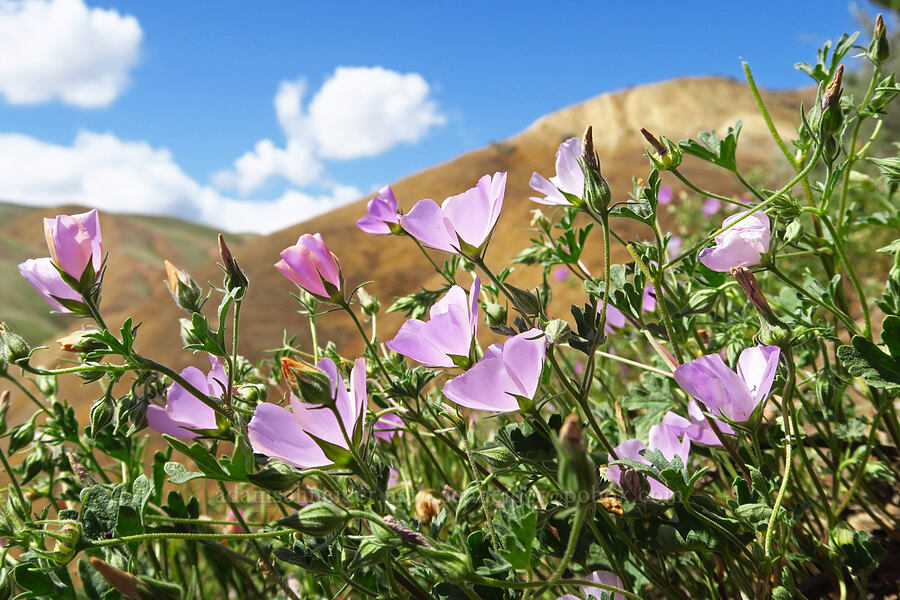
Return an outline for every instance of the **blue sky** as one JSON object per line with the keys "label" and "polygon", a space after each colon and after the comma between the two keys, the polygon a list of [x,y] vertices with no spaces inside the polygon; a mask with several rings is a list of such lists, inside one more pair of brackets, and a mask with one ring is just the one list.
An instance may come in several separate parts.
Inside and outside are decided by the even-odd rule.
{"label": "blue sky", "polygon": [[[29,10],[16,0],[0,0],[0,56],[34,56],[36,42],[45,39],[46,56],[10,65],[11,59],[0,59],[0,155],[14,156],[13,164],[0,169],[0,199],[47,204],[75,200],[114,210],[171,213],[233,229],[272,229],[246,208],[290,209],[290,219],[297,220],[408,174],[521,131],[538,117],[606,91],[686,75],[725,75],[742,79],[740,58],[750,61],[759,85],[778,89],[805,85],[810,80],[792,67],[797,60],[812,60],[821,43],[857,27],[851,8],[841,2],[786,1],[734,2],[496,2],[423,2],[365,3],[193,1],[140,1],[31,0]],[[273,104],[279,91],[303,91],[293,117],[279,119]],[[332,131],[344,114],[371,143],[365,148]],[[367,124],[374,121],[418,125],[369,134]],[[3,35],[5,19],[8,31],[35,32],[11,41]],[[242,169],[233,162],[248,152],[252,154]],[[314,110],[309,104],[321,89],[323,97]],[[338,67],[365,67],[336,76]],[[67,89],[78,86],[84,92],[67,98]],[[370,98],[358,89],[384,89]],[[257,149],[259,140],[271,140],[269,149]],[[41,170],[54,172],[48,184]]]}

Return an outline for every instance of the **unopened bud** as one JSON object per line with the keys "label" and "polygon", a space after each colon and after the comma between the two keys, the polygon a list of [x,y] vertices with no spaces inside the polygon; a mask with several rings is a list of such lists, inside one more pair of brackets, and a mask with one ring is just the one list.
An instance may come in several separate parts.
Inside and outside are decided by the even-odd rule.
{"label": "unopened bud", "polygon": [[364,314],[372,316],[377,315],[380,310],[380,304],[378,300],[367,292],[364,288],[360,288],[357,293],[357,298],[360,304]]}
{"label": "unopened bud", "polygon": [[280,362],[283,377],[294,393],[309,403],[329,406],[333,404],[333,399],[331,391],[331,382],[327,375],[318,369],[301,361],[296,360],[289,357],[282,357]]}
{"label": "unopened bud", "polygon": [[502,326],[506,324],[507,320],[507,308],[502,305],[494,303],[486,303],[484,308],[487,321],[490,326]]}
{"label": "unopened bud", "polygon": [[599,158],[594,149],[592,137],[592,127],[588,126],[584,132],[582,148],[583,171],[585,180],[585,188],[584,193],[586,202],[591,209],[598,213],[603,214],[607,213],[611,197],[611,192],[607,181],[603,178],[600,168]]}
{"label": "unopened bud", "polygon": [[414,507],[417,518],[424,524],[428,524],[441,513],[441,501],[428,491],[420,490],[416,495],[414,501]]}
{"label": "unopened bud", "polygon": [[383,516],[383,522],[403,540],[408,543],[417,546],[429,548],[433,547],[424,535],[411,529],[391,515]]}
{"label": "unopened bud", "polygon": [[644,476],[640,473],[630,468],[623,468],[620,481],[624,496],[627,501],[634,502],[642,501],[647,495],[649,491],[649,484]]}
{"label": "unopened bud", "polygon": [[587,492],[590,496],[579,499],[583,502],[591,499],[596,485],[596,470],[592,462],[588,457],[583,442],[583,434],[579,417],[571,413],[566,419],[559,431],[559,480],[568,490],[580,493]]}
{"label": "unopened bud", "polygon": [[820,135],[823,142],[827,140],[840,131],[844,119],[840,101],[842,93],[842,80],[844,69],[844,65],[839,65],[832,80],[825,89],[822,95],[820,106],[822,117],[820,128]]}
{"label": "unopened bud", "polygon": [[[52,398],[55,397],[59,390],[58,380],[56,374],[43,374],[35,377],[35,385],[44,396],[48,398]],[[79,375],[84,376],[88,371],[79,373]]]}
{"label": "unopened bud", "polygon": [[878,64],[882,63],[888,59],[890,55],[890,49],[886,29],[882,15],[879,13],[876,18],[876,21],[871,42],[867,53],[869,57],[874,63]]}
{"label": "unopened bud", "polygon": [[448,484],[445,484],[442,490],[442,496],[444,500],[451,503],[455,503],[459,501],[460,495],[458,491],[457,491]]}
{"label": "unopened bud", "polygon": [[91,329],[81,329],[73,332],[61,338],[57,339],[57,343],[62,351],[73,353],[83,353],[104,348],[107,346],[103,342],[94,338],[84,337],[88,334],[98,333],[98,331]]}
{"label": "unopened bud", "polygon": [[532,217],[530,222],[530,226],[534,227],[538,227],[545,230],[548,225],[549,227],[549,221],[540,209],[535,209],[531,211]]}
{"label": "unopened bud", "polygon": [[72,520],[63,524],[59,531],[55,535],[56,541],[52,553],[52,557],[54,561],[60,564],[67,564],[74,557],[81,535],[80,525]]}
{"label": "unopened bud", "polygon": [[676,168],[681,164],[683,157],[683,153],[679,147],[670,140],[663,136],[661,140],[644,128],[641,128],[641,132],[647,141],[652,145],[653,151],[648,153],[651,162],[656,169],[660,171],[670,170]]}
{"label": "unopened bud", "polygon": [[218,234],[218,244],[223,267],[226,274],[225,283],[225,287],[230,290],[240,289],[244,290],[248,287],[249,282],[245,274],[240,268],[233,256],[225,241],[223,234]]}
{"label": "unopened bud", "polygon": [[762,317],[768,324],[777,321],[777,320],[763,293],[757,280],[752,272],[743,266],[736,266],[731,268],[731,274],[744,291],[749,301],[755,307]]}
{"label": "unopened bud", "polygon": [[114,411],[112,399],[107,395],[94,402],[89,412],[90,430],[91,437],[95,438],[99,432],[111,423],[114,416]]}
{"label": "unopened bud", "polygon": [[12,364],[17,364],[21,361],[27,362],[30,355],[30,348],[23,338],[12,331],[8,327],[5,323],[0,323],[0,345],[2,345],[2,351],[0,354],[7,363]]}
{"label": "unopened bud", "polygon": [[279,525],[285,526],[315,537],[322,537],[340,531],[350,518],[349,511],[331,502],[317,502],[302,508],[299,512],[278,521]]}
{"label": "unopened bud", "polygon": [[180,336],[185,346],[200,345],[204,344],[202,341],[194,332],[193,324],[191,319],[183,318],[179,318],[180,328]]}
{"label": "unopened bud", "polygon": [[204,301],[202,295],[202,291],[196,282],[185,272],[174,265],[169,261],[165,259],[164,264],[166,269],[167,277],[166,283],[177,306],[191,313],[201,311]]}
{"label": "unopened bud", "polygon": [[568,340],[572,333],[570,325],[565,321],[561,319],[553,319],[545,328],[545,334],[550,344],[563,344]]}

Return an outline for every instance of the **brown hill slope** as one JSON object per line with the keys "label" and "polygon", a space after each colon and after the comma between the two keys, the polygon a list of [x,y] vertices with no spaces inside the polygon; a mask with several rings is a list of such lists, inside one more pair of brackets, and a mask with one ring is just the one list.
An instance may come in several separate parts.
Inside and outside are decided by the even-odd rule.
{"label": "brown hill slope", "polygon": [[[527,244],[531,211],[539,206],[530,201],[529,177],[534,170],[552,176],[556,147],[562,139],[581,133],[587,124],[593,125],[596,147],[615,199],[624,199],[631,188],[631,177],[648,173],[641,127],[677,140],[696,135],[702,128],[723,130],[741,118],[745,124],[741,137],[739,161],[745,168],[772,164],[778,153],[757,113],[755,104],[746,85],[719,78],[690,78],[632,88],[600,96],[540,119],[519,135],[400,180],[392,185],[404,211],[419,199],[429,197],[437,201],[471,187],[484,173],[510,172],[503,209],[486,262],[499,270]],[[266,350],[280,345],[284,330],[305,344],[309,338],[305,320],[296,314],[296,305],[289,295],[295,288],[272,268],[280,250],[294,243],[301,233],[320,232],[341,261],[348,284],[372,280],[371,293],[377,293],[386,308],[395,296],[407,294],[421,287],[438,287],[438,278],[408,240],[365,235],[355,227],[355,220],[365,212],[364,199],[327,214],[244,244],[234,253],[252,282],[242,316],[241,353],[254,360],[263,356]],[[177,318],[182,316],[161,283],[154,298],[128,312],[108,313],[109,326],[117,325],[130,314],[143,323],[138,339],[138,348],[146,354],[178,368],[198,359],[182,349]],[[765,93],[766,102],[776,124],[785,136],[791,137],[801,100],[807,98],[807,92]],[[319,340],[334,340],[342,351],[355,352],[362,346],[347,316],[336,314],[319,320]],[[681,169],[699,184],[723,194],[737,190],[735,181],[689,157]],[[388,339],[404,320],[400,314],[382,315],[378,321],[381,340]],[[612,225],[624,238],[642,235],[636,222],[619,220]],[[219,270],[212,264],[191,273],[198,282],[221,280]],[[576,299],[574,290],[561,288],[555,303],[561,316],[568,313],[563,302]],[[602,261],[602,248],[595,244],[584,260],[593,269]],[[84,395],[69,384],[64,388],[69,395]],[[614,260],[625,260],[620,248],[613,248]],[[111,253],[111,265],[126,259]],[[680,190],[671,176],[663,182]]]}

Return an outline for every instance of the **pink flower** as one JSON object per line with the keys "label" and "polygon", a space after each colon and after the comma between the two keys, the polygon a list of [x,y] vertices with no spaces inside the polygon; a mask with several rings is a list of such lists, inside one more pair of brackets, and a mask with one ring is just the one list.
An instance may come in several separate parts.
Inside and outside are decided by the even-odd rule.
{"label": "pink flower", "polygon": [[282,259],[275,264],[275,268],[290,280],[307,291],[321,298],[328,299],[332,298],[341,292],[343,285],[342,275],[337,260],[328,248],[320,233],[312,234],[303,234],[295,245],[287,248],[280,253]]}
{"label": "pink flower", "polygon": [[[591,573],[584,579],[595,583],[620,589],[625,589],[620,578],[610,571],[599,570]],[[585,598],[597,600],[626,600],[622,594],[610,592],[609,590],[591,585],[584,585],[580,587]],[[557,600],[578,600],[577,596],[570,594],[565,594]]]}
{"label": "pink flower", "polygon": [[675,257],[679,255],[682,248],[683,241],[682,237],[677,235],[673,235],[669,240],[668,244],[666,249],[669,257]]}
{"label": "pink flower", "polygon": [[82,302],[82,296],[65,283],[53,262],[53,258],[45,257],[36,259],[29,259],[18,265],[19,272],[28,282],[44,299],[54,310],[65,313],[73,312],[63,306],[58,299],[71,300]]}
{"label": "pink flower", "polygon": [[348,440],[355,445],[362,442],[362,422],[367,400],[365,359],[357,358],[351,371],[349,393],[334,362],[328,358],[322,358],[316,365],[330,380],[334,410],[328,407],[302,402],[294,395],[290,395],[291,411],[274,404],[265,402],[258,404],[248,427],[250,445],[255,452],[279,459],[298,468],[311,468],[330,465],[333,461],[326,456],[318,441],[349,450]]}
{"label": "pink flower", "polygon": [[367,205],[368,214],[359,219],[356,223],[359,229],[367,233],[378,235],[388,234],[399,231],[400,216],[398,212],[398,204],[390,186],[384,186],[379,190],[378,195],[370,200]]}
{"label": "pink flower", "polygon": [[653,312],[656,310],[657,300],[655,291],[652,285],[647,285],[644,289],[642,299],[642,312]]}
{"label": "pink flower", "polygon": [[[193,438],[202,435],[194,430],[219,430],[215,411],[176,382],[168,388],[165,408],[154,405],[147,406],[146,416],[148,426],[157,432],[179,438]],[[211,398],[220,398],[224,394],[228,380],[221,362],[217,357],[210,355],[211,371],[205,375],[196,367],[187,367],[179,373],[184,379],[202,393]]]}
{"label": "pink flower", "polygon": [[[659,450],[667,460],[672,461],[676,455],[680,458],[683,464],[687,465],[690,447],[690,440],[686,437],[679,440],[679,431],[665,424],[659,424],[650,428],[649,437],[649,448]],[[625,441],[614,449],[618,457],[632,459],[648,465],[652,464],[640,453],[648,447],[636,438]],[[654,478],[647,477],[650,489],[649,497],[658,500],[669,500],[673,495],[673,491]],[[622,467],[618,465],[610,465],[607,470],[607,479],[621,486]]]}
{"label": "pink flower", "polygon": [[561,265],[552,270],[552,277],[558,282],[562,282],[566,280],[569,275],[569,271],[567,267]]}
{"label": "pink flower", "polygon": [[44,223],[45,238],[53,261],[64,271],[76,279],[80,279],[90,261],[95,272],[99,271],[103,261],[102,240],[98,213],[95,209],[84,213],[73,215],[59,215],[53,219],[45,218]]}
{"label": "pink flower", "polygon": [[719,199],[711,197],[707,197],[702,207],[701,211],[704,216],[709,217],[714,215],[720,210],[721,206],[721,202]]}
{"label": "pink flower", "polygon": [[673,198],[673,191],[671,186],[662,186],[658,193],[658,203],[661,204],[666,205],[670,204]]}
{"label": "pink flower", "polygon": [[533,400],[539,382],[546,350],[546,338],[538,328],[508,338],[503,344],[494,344],[488,348],[481,360],[464,373],[444,384],[442,392],[449,400],[471,409],[495,412],[511,412],[519,409],[520,399]]}
{"label": "pink flower", "polygon": [[464,290],[458,286],[454,286],[430,309],[430,319],[427,323],[417,319],[411,319],[404,323],[393,340],[386,343],[388,348],[426,365],[440,367],[453,367],[459,362],[468,364],[473,338],[477,332],[478,316],[478,299],[480,287],[480,279],[476,276],[467,298]]}
{"label": "pink flower", "polygon": [[499,171],[492,176],[484,175],[476,186],[461,194],[445,199],[440,208],[432,199],[424,199],[417,202],[410,212],[399,219],[402,228],[424,245],[439,250],[473,257],[480,255],[486,245],[495,226],[501,210],[504,197],[507,174]]}
{"label": "pink flower", "polygon": [[373,429],[374,435],[377,439],[387,443],[391,443],[395,435],[403,435],[402,429],[405,425],[400,416],[395,413],[384,413],[376,422]]}
{"label": "pink flower", "polygon": [[674,373],[674,377],[679,386],[690,395],[704,403],[711,413],[721,415],[733,421],[742,422],[749,420],[756,409],[768,395],[774,380],[780,355],[780,349],[776,346],[755,346],[744,350],[738,360],[738,369],[737,374],[726,365],[719,354],[705,355],[678,367]]}
{"label": "pink flower", "polygon": [[[698,403],[691,397],[688,406],[689,419],[670,411],[662,418],[662,423],[678,433],[676,435],[685,437],[692,442],[709,446],[719,446],[721,442],[712,427],[709,420],[705,417]],[[734,434],[733,430],[728,424],[716,419],[716,424],[723,434]]]}
{"label": "pink flower", "polygon": [[95,273],[101,269],[103,259],[102,240],[98,212],[92,210],[85,213],[73,215],[60,215],[52,219],[44,218],[45,237],[51,256],[47,258],[29,259],[18,265],[19,272],[29,283],[51,306],[55,310],[61,312],[73,312],[59,300],[83,301],[81,294],[64,281],[59,269],[79,281],[87,266],[91,264]]}
{"label": "pink flower", "polygon": [[[741,266],[748,267],[760,264],[762,254],[767,253],[769,249],[770,235],[770,222],[767,216],[760,210],[751,214],[715,238],[715,247],[702,250],[698,257],[701,263],[714,271],[727,272],[734,266]],[[744,216],[748,212],[741,212],[725,219],[722,226],[727,227],[732,223]]]}
{"label": "pink flower", "polygon": [[571,203],[562,192],[573,196],[582,200],[584,193],[584,175],[578,162],[582,153],[582,141],[575,136],[563,142],[559,147],[556,154],[556,176],[547,179],[538,173],[533,173],[529,183],[530,187],[536,191],[545,195],[545,197],[531,197],[530,199],[541,204],[554,205],[570,205]]}

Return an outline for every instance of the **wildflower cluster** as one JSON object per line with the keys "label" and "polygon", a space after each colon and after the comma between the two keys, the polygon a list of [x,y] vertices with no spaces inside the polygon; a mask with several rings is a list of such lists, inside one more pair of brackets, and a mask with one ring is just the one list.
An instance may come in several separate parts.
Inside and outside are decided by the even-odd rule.
{"label": "wildflower cluster", "polygon": [[[0,597],[177,598],[213,597],[498,599],[791,598],[876,594],[895,574],[883,558],[898,547],[900,452],[900,241],[897,237],[897,157],[873,157],[865,185],[858,183],[883,112],[900,88],[882,69],[889,52],[880,19],[867,54],[873,82],[862,99],[843,94],[843,61],[856,37],[844,37],[804,68],[820,86],[814,108],[801,116],[793,150],[769,127],[784,155],[784,181],[749,182],[736,165],[740,123],[720,139],[713,131],[679,143],[646,131],[648,171],[628,198],[615,197],[603,176],[590,130],[559,145],[554,176],[532,175],[533,200],[552,214],[536,213],[531,244],[509,265],[493,265],[491,245],[506,196],[507,172],[485,174],[468,190],[438,202],[422,198],[405,213],[390,187],[381,188],[357,223],[362,235],[397,236],[428,257],[443,285],[396,299],[387,312],[406,311],[407,321],[382,339],[376,321],[382,305],[363,285],[353,288],[322,234],[306,233],[272,260],[276,270],[298,287],[296,298],[313,334],[307,342],[291,337],[254,365],[239,354],[240,313],[251,283],[220,235],[223,286],[205,293],[187,273],[166,261],[166,281],[175,303],[190,315],[180,321],[184,348],[204,365],[177,371],[142,354],[138,327],[130,319],[116,329],[108,327],[100,308],[105,260],[97,211],[44,221],[49,257],[26,260],[19,271],[55,310],[91,321],[59,343],[75,360],[59,369],[41,367],[37,350],[6,326],[0,326],[0,376],[38,412],[24,422],[6,425],[10,394],[0,395],[0,457],[8,483],[0,512]],[[354,325],[366,350],[349,357],[317,336],[318,316],[340,310]],[[743,186],[741,199],[702,189],[679,170],[691,161],[705,161]],[[77,376],[102,388],[85,421],[60,393],[56,378]],[[694,230],[666,231],[661,207],[694,212]],[[575,282],[584,299],[563,313],[551,302],[554,293]],[[883,240],[889,270],[870,269],[874,240]],[[642,224],[644,237],[625,240],[616,229],[626,219]],[[519,288],[522,266],[541,271],[537,287]],[[203,311],[207,298],[220,299],[213,319]],[[603,261],[584,251],[598,237]],[[769,116],[747,71],[764,120]]]}

